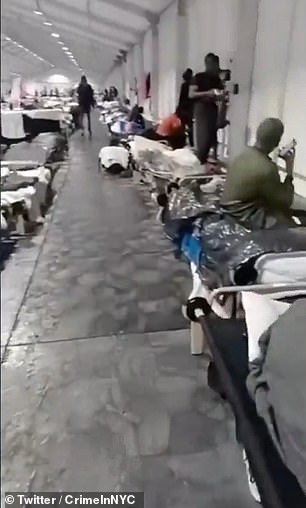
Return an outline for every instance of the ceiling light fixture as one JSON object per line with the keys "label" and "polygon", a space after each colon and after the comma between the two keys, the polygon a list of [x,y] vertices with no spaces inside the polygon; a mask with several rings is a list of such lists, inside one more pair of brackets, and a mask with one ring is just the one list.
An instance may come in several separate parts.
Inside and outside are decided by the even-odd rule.
{"label": "ceiling light fixture", "polygon": [[44,22],[43,24],[46,26],[53,26],[51,22]]}
{"label": "ceiling light fixture", "polygon": [[64,46],[62,48],[65,52],[70,50],[69,49],[69,48]]}
{"label": "ceiling light fixture", "polygon": [[34,12],[34,14],[41,16],[44,14],[40,11],[36,10],[32,11]]}
{"label": "ceiling light fixture", "polygon": [[61,41],[58,41],[59,46],[60,45],[64,45],[65,44]]}
{"label": "ceiling light fixture", "polygon": [[59,38],[61,36],[57,33],[51,33],[51,36],[55,38]]}
{"label": "ceiling light fixture", "polygon": [[51,66],[51,67],[55,67],[55,65],[49,62],[42,57],[38,55],[32,51],[28,48],[24,46],[16,41],[8,37],[5,37],[5,39],[11,41],[11,44],[13,44],[18,47],[22,49],[29,54],[40,61],[45,63]]}

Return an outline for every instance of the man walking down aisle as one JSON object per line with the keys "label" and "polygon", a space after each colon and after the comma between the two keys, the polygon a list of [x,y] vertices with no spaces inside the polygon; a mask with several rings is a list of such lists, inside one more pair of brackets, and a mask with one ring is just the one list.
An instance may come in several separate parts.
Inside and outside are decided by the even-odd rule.
{"label": "man walking down aisle", "polygon": [[88,116],[87,117],[88,127],[89,136],[92,137],[91,122],[91,108],[95,106],[94,93],[92,86],[87,82],[87,78],[83,75],[80,83],[77,90],[78,100],[80,111],[80,123],[82,132],[82,136],[84,136],[84,115]]}

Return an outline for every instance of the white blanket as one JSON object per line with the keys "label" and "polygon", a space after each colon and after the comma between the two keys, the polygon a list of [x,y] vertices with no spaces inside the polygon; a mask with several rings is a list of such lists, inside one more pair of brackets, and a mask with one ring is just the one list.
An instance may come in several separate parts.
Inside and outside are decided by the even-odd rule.
{"label": "white blanket", "polygon": [[255,268],[258,273],[258,278],[257,282],[263,284],[286,283],[293,283],[306,282],[306,252],[290,252],[292,253],[274,254],[268,254],[259,258],[255,265]]}
{"label": "white blanket", "polygon": [[163,159],[165,164],[173,174],[175,178],[181,179],[187,176],[192,175],[196,175],[203,174],[203,169],[198,158],[196,156],[189,148],[185,148],[172,151],[163,151]]}
{"label": "white blanket", "polygon": [[100,151],[99,158],[102,165],[107,169],[112,165],[116,163],[120,164],[125,170],[128,166],[129,156],[129,152],[124,147],[114,146],[105,146]]}
{"label": "white blanket", "polygon": [[28,212],[30,221],[35,222],[42,221],[39,198],[37,191],[35,187],[30,186],[25,188],[14,191],[5,191],[1,193],[1,202],[2,206],[10,206],[18,202],[23,201]]}
{"label": "white blanket", "polygon": [[9,168],[6,166],[2,166],[1,164],[1,178],[4,178],[8,176],[10,172]]}
{"label": "white blanket", "polygon": [[9,160],[1,162],[1,169],[4,165],[4,167],[9,167],[7,168],[12,169],[19,170],[17,169],[24,170],[28,170],[37,168],[40,166],[38,161],[24,160]]}
{"label": "white blanket", "polygon": [[33,178],[37,178],[42,182],[48,183],[49,182],[51,178],[51,171],[43,166],[42,166],[36,169],[21,170],[17,170],[17,174],[21,176]]}
{"label": "white blanket", "polygon": [[65,119],[65,113],[60,109],[38,109],[36,110],[24,110],[23,113],[29,117],[33,119],[49,120],[60,121],[64,121]]}
{"label": "white blanket", "polygon": [[203,169],[196,155],[187,147],[182,149],[174,150],[160,142],[149,140],[140,136],[135,136],[134,141],[130,143],[132,153],[134,158],[142,167],[150,165],[150,162],[154,167],[154,171],[156,171],[156,167],[160,167],[160,172],[167,174],[175,179],[181,179],[187,176],[198,175],[203,175]]}
{"label": "white blanket", "polygon": [[3,213],[1,213],[1,230],[6,230],[8,227],[7,221],[6,220],[4,216],[3,217]]}
{"label": "white blanket", "polygon": [[131,152],[134,158],[137,162],[144,161],[150,162],[153,159],[160,159],[161,155],[165,152],[171,152],[172,150],[166,145],[157,141],[150,140],[140,136],[135,136],[133,141],[130,144]]}
{"label": "white blanket", "polygon": [[1,128],[2,136],[8,139],[20,139],[25,137],[25,133],[23,123],[22,111],[5,111],[1,110]]}

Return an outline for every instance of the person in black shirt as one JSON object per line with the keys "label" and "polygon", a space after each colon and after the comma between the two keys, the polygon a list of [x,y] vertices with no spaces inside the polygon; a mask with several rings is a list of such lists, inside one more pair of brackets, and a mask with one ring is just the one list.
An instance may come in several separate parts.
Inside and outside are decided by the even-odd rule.
{"label": "person in black shirt", "polygon": [[143,115],[144,111],[143,107],[136,105],[132,108],[128,120],[128,122],[136,124],[139,128],[140,129],[145,130],[145,121]]}
{"label": "person in black shirt", "polygon": [[191,83],[189,91],[189,97],[194,100],[194,111],[195,123],[196,139],[198,155],[201,164],[206,164],[210,150],[216,143],[217,133],[218,111],[217,102],[223,99],[223,84],[219,76],[219,70],[218,59],[215,54],[209,53],[205,58],[206,71],[195,75]]}
{"label": "person in black shirt", "polygon": [[82,136],[84,136],[84,128],[83,119],[86,114],[88,122],[88,127],[89,135],[92,136],[91,123],[91,117],[90,115],[91,109],[95,104],[93,87],[92,89],[91,85],[87,81],[86,76],[82,76],[81,81],[79,85],[77,90],[78,100],[80,112],[80,124],[82,131]]}
{"label": "person in black shirt", "polygon": [[184,73],[182,77],[183,77],[183,82],[181,86],[178,107],[179,110],[183,112],[187,122],[186,125],[188,129],[188,134],[190,146],[194,147],[193,128],[193,100],[189,96],[189,90],[193,77],[193,73],[192,69],[188,68]]}
{"label": "person in black shirt", "polygon": [[109,93],[110,101],[116,101],[118,98],[119,94],[117,88],[115,86],[111,86],[110,89]]}

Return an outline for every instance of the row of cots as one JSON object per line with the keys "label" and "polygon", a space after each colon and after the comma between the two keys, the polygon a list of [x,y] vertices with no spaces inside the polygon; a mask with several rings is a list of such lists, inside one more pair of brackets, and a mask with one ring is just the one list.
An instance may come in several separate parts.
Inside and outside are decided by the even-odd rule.
{"label": "row of cots", "polygon": [[[118,135],[112,137],[110,146],[102,148],[99,155],[99,165],[102,171],[132,177],[136,185],[152,195],[159,211],[158,216],[166,234],[170,239],[180,257],[189,263],[194,287],[183,308],[191,324],[191,353],[195,355],[205,352],[212,358],[207,376],[210,386],[229,401],[235,413],[237,427],[252,496],[266,508],[301,508],[306,506],[306,459],[305,438],[306,407],[303,401],[305,374],[299,359],[305,352],[305,340],[301,342],[301,331],[306,329],[306,227],[277,230],[248,231],[225,215],[219,206],[225,175],[204,175],[194,154],[189,148],[173,151],[163,144],[135,136],[122,139]],[[293,406],[288,399],[277,406],[280,371],[282,384],[297,403]],[[109,105],[105,115],[110,125],[118,122],[120,110],[115,108],[113,114]],[[276,341],[280,329],[287,337],[287,356],[280,354],[285,343],[279,337],[280,347]],[[265,391],[263,395],[261,377],[270,367],[269,378],[265,378]],[[291,435],[276,435],[275,424]],[[295,363],[295,375],[286,367],[290,356],[290,364]],[[264,333],[266,338],[264,356],[260,339]],[[290,425],[284,417],[291,406]],[[267,413],[263,412],[261,403],[264,399],[268,409]],[[277,372],[270,369],[277,358]],[[295,325],[292,330],[292,315]],[[256,397],[261,389],[261,398]]]}
{"label": "row of cots", "polygon": [[[6,143],[4,152],[1,156],[1,249],[0,253],[1,269],[5,266],[5,262],[13,250],[18,239],[28,233],[32,233],[42,224],[55,195],[54,184],[57,172],[61,165],[65,161],[68,150],[68,139],[73,129],[70,115],[58,109],[34,110],[20,111],[3,111],[1,115],[1,144]],[[24,115],[35,121],[35,128],[28,140],[24,127]]]}

